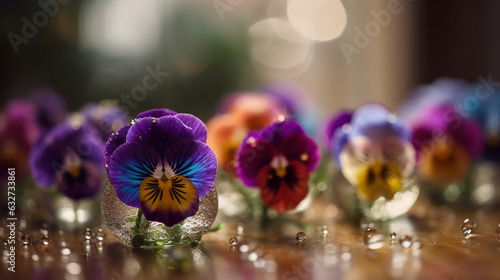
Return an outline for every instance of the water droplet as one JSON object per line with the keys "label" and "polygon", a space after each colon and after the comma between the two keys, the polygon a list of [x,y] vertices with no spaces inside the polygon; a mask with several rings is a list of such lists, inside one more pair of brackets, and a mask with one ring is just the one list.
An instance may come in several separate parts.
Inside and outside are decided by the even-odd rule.
{"label": "water droplet", "polygon": [[364,243],[367,244],[367,243],[372,236],[376,234],[377,234],[377,230],[373,228],[369,227],[365,230],[363,237]]}
{"label": "water droplet", "polygon": [[38,254],[34,253],[32,255],[32,260],[36,262],[37,260],[38,262],[39,258]]}
{"label": "water droplet", "polygon": [[23,235],[21,238],[21,240],[24,246],[25,245],[30,245],[31,243],[31,237],[28,235]]}
{"label": "water droplet", "polygon": [[90,240],[91,239],[93,234],[91,230],[89,229],[91,228],[86,228],[83,233],[83,235],[86,240]]}
{"label": "water droplet", "polygon": [[467,218],[463,221],[461,229],[462,230],[462,234],[464,237],[468,237],[472,232],[475,227],[476,229],[477,223],[473,220],[469,220],[471,219]]}
{"label": "water droplet", "polygon": [[104,229],[99,228],[96,234],[95,233],[97,240],[102,241],[105,239],[105,234],[103,230]]}
{"label": "water droplet", "polygon": [[137,248],[138,247],[142,246],[142,245],[144,242],[144,237],[141,235],[138,235],[134,236],[134,237],[131,242],[132,246]]}
{"label": "water droplet", "polygon": [[237,239],[233,236],[229,239],[229,243],[231,246],[235,246],[237,243]]}
{"label": "water droplet", "polygon": [[41,240],[42,244],[46,246],[50,244],[50,240],[48,236],[45,236],[41,238]]}
{"label": "water droplet", "polygon": [[390,234],[390,238],[391,240],[395,240],[397,236],[395,232],[391,232]]}
{"label": "water droplet", "polygon": [[400,236],[399,241],[400,245],[404,248],[408,248],[412,246],[412,237],[408,235],[404,234]]}
{"label": "water droplet", "polygon": [[371,236],[366,243],[366,244],[369,249],[376,250],[382,248],[386,243],[385,239],[386,237],[385,235],[381,234],[375,234]]}
{"label": "water droplet", "polygon": [[6,247],[8,246],[8,240],[4,240],[3,242],[3,246]]}
{"label": "water droplet", "polygon": [[70,255],[71,251],[69,248],[65,247],[62,247],[60,251],[61,255],[66,256]]}
{"label": "water droplet", "polygon": [[303,232],[298,232],[296,235],[296,240],[299,242],[303,242],[305,241],[307,237],[305,233]]}

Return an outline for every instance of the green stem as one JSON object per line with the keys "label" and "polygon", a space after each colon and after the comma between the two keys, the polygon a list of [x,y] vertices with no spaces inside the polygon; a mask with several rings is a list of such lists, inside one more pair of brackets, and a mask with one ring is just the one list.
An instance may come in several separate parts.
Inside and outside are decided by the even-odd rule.
{"label": "green stem", "polygon": [[139,234],[140,232],[141,225],[143,214],[141,210],[141,208],[139,208],[137,214],[136,223],[136,227],[137,233],[135,234]]}
{"label": "green stem", "polygon": [[263,204],[262,205],[261,223],[261,226],[263,229],[267,228],[267,227],[270,222],[270,220],[268,212],[268,208]]}

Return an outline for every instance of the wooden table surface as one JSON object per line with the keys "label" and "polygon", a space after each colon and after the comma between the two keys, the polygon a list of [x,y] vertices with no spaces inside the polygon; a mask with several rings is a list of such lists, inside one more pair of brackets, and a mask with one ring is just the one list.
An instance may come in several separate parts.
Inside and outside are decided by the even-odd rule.
{"label": "wooden table surface", "polygon": [[[24,246],[17,242],[16,253],[16,273],[7,270],[5,249],[0,270],[0,279],[154,279],[350,279],[500,279],[500,241],[497,229],[500,219],[500,210],[486,210],[464,209],[433,205],[420,200],[408,216],[383,224],[354,223],[343,220],[342,210],[320,198],[295,221],[274,220],[264,223],[253,220],[238,221],[219,217],[216,222],[223,222],[223,229],[205,235],[200,246],[196,248],[176,247],[157,249],[139,249],[123,246],[108,231],[103,243],[94,238],[89,243],[85,242],[81,230],[59,232],[56,225],[49,225],[50,244],[46,246],[39,241],[43,236],[39,224],[27,225],[22,234],[30,234],[33,240],[33,246]],[[467,238],[462,235],[461,226],[465,217],[477,221],[477,226]],[[371,225],[380,234],[377,241],[372,239],[368,245],[364,243],[364,229]],[[411,237],[413,246],[405,248],[398,242],[403,233]],[[298,243],[295,237],[300,230],[307,234],[306,242]],[[230,246],[228,239],[234,235],[239,242],[234,246]],[[389,232],[397,233],[396,240],[390,241]],[[61,245],[61,241],[66,241],[66,250]],[[0,232],[5,240],[7,231]],[[328,232],[322,231],[325,225]]]}

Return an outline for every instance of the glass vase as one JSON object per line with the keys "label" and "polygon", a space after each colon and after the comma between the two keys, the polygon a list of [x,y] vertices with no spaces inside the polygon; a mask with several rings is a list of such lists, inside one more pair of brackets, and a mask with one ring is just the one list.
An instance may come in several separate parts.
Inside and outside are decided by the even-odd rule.
{"label": "glass vase", "polygon": [[148,221],[140,213],[138,216],[138,209],[124,204],[117,196],[114,188],[108,181],[105,187],[101,204],[103,219],[105,224],[113,235],[114,235],[124,244],[136,247],[153,247],[171,245],[194,245],[199,243],[202,237],[210,228],[217,214],[218,206],[217,192],[215,187],[206,195],[200,199],[199,208],[198,213],[171,227],[168,227],[161,223]]}

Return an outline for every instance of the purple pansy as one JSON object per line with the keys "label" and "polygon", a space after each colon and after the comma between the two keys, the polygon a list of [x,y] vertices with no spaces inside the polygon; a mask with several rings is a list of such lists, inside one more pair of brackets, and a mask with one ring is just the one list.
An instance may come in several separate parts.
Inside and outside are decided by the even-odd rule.
{"label": "purple pansy", "polygon": [[410,131],[404,122],[381,105],[375,104],[368,104],[357,109],[351,117],[348,113],[341,114],[331,122],[327,133],[333,135],[330,144],[330,151],[340,166],[343,174],[348,181],[357,187],[359,197],[365,200],[374,201],[381,196],[390,199],[402,188],[402,179],[413,172],[415,161],[415,153],[411,144]]}
{"label": "purple pansy", "polygon": [[483,136],[483,132],[480,126],[476,121],[464,118],[456,109],[453,105],[442,104],[422,111],[419,117],[412,122],[413,137],[412,141],[418,152],[419,158],[419,172],[423,179],[432,183],[439,184],[445,184],[463,178],[466,174],[471,161],[481,155],[484,143]]}
{"label": "purple pansy", "polygon": [[286,211],[294,209],[306,196],[309,190],[308,184],[309,174],[317,168],[320,157],[319,149],[313,140],[307,136],[302,128],[296,121],[290,119],[274,123],[259,132],[250,132],[237,151],[237,174],[244,184],[251,187],[259,187],[261,197],[265,205],[277,211]]}
{"label": "purple pansy", "polygon": [[[36,108],[29,102],[21,100],[15,100],[8,103],[0,116],[0,166],[4,171],[8,168],[16,168],[17,175],[22,175],[26,169],[30,150],[38,138],[41,130],[36,119]],[[3,172],[5,173],[0,175],[0,182],[7,178],[7,172]]]}
{"label": "purple pansy", "polygon": [[213,188],[216,176],[217,166],[215,154],[206,144],[206,126],[197,118],[188,114],[180,114],[166,109],[156,109],[140,113],[132,124],[124,127],[111,135],[106,145],[105,160],[109,170],[109,180],[114,187],[119,198],[126,204],[130,206],[140,208],[147,220],[160,222],[170,227],[193,215],[198,211],[199,199],[204,196]]}
{"label": "purple pansy", "polygon": [[102,184],[102,177],[105,173],[103,156],[104,150],[104,143],[98,136],[98,132],[91,126],[87,124],[77,125],[65,122],[48,131],[38,142],[34,147],[30,155],[30,166],[33,178],[42,187],[48,187],[55,184],[59,191],[71,199],[78,200],[93,197],[98,193]]}

